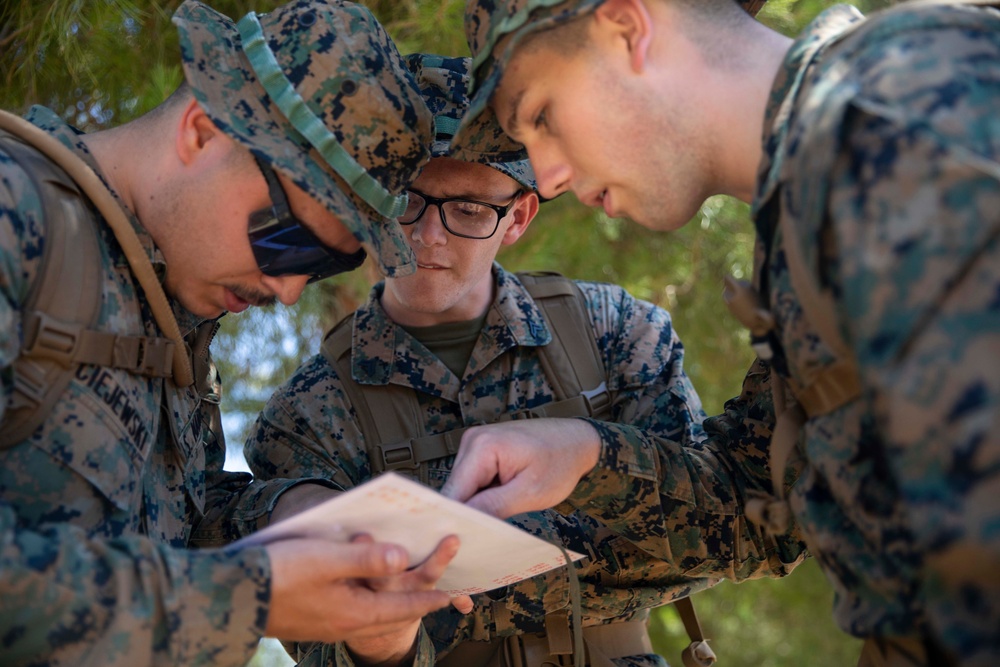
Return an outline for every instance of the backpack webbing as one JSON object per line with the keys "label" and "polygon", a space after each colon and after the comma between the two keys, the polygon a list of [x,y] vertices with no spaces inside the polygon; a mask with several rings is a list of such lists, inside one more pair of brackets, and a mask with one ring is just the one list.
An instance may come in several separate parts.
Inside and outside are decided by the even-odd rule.
{"label": "backpack webbing", "polygon": [[[557,399],[534,409],[505,414],[498,421],[542,417],[574,417],[589,416],[601,419],[609,418],[612,399],[606,385],[606,373],[582,292],[574,282],[555,272],[527,272],[516,274],[541,311],[552,335],[552,342],[538,348],[540,363]],[[398,385],[362,385],[354,381],[351,366],[353,318],[350,314],[328,332],[322,345],[322,354],[337,372],[346,393],[356,412],[374,474],[389,470],[408,472],[427,483],[426,462],[457,454],[463,433],[471,426],[426,436],[415,390]],[[691,599],[683,598],[674,602],[692,641],[683,657],[686,667],[707,667],[717,659],[704,638]],[[496,650],[492,643],[475,658],[460,652],[462,667],[476,667],[497,664]],[[505,609],[500,601],[494,601],[494,609]]]}
{"label": "backpack webbing", "polygon": [[95,219],[77,185],[64,170],[18,137],[0,129],[0,146],[26,173],[41,198],[45,229],[42,259],[21,313],[22,351],[13,364],[14,384],[0,424],[0,449],[6,449],[26,439],[41,425],[82,363],[121,369],[151,377],[172,377],[175,342],[166,338],[119,335],[92,329],[98,316],[102,293],[100,241]]}
{"label": "backpack webbing", "polygon": [[[552,343],[539,347],[540,364],[558,399],[532,409],[505,414],[498,421],[529,418],[590,416],[601,418],[610,413],[611,399],[605,381],[605,371],[584,304],[584,297],[575,284],[561,275],[549,273],[517,274],[541,310],[553,336]],[[353,316],[348,316],[328,333],[322,346],[322,354],[335,369],[356,412],[375,475],[390,470],[409,473],[426,482],[427,473],[422,463],[456,454],[463,434],[471,426],[431,435],[426,435],[416,393],[412,388],[395,385],[363,385],[354,381],[351,373]]]}

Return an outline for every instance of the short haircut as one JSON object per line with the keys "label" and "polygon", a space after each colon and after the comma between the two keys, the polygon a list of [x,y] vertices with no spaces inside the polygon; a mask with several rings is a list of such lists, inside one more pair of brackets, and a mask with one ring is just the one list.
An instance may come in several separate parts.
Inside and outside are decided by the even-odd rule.
{"label": "short haircut", "polygon": [[[754,19],[734,0],[643,0],[647,2],[671,2],[680,8],[682,19],[681,29],[699,47],[708,63],[718,66],[734,64],[731,47],[734,37],[739,35],[741,26]],[[519,46],[519,50],[536,50],[543,47],[565,57],[575,56],[588,45],[589,37],[589,20],[591,12],[555,26],[543,29],[526,36]]]}

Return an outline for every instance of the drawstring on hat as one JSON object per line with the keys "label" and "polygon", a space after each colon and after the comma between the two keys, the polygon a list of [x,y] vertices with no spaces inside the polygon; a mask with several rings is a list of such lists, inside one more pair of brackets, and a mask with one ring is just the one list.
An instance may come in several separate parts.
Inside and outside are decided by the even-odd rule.
{"label": "drawstring on hat", "polygon": [[344,179],[354,192],[379,213],[389,219],[393,219],[401,215],[407,207],[407,194],[394,195],[386,189],[375,179],[345,150],[336,137],[315,114],[297,92],[285,75],[266,42],[261,25],[255,12],[251,11],[236,23],[243,42],[243,49],[258,79],[270,97],[292,125],[315,148],[334,171]]}

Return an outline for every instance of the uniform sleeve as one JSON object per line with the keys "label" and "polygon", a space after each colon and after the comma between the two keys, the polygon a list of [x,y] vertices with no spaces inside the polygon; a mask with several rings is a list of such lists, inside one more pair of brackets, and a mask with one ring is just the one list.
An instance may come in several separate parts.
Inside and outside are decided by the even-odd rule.
{"label": "uniform sleeve", "polygon": [[215,413],[209,421],[215,426],[207,429],[204,442],[206,473],[206,495],[204,516],[192,534],[191,544],[200,547],[220,547],[246,536],[269,525],[271,514],[284,492],[300,484],[316,484],[332,488],[339,488],[325,478],[312,477],[292,478],[287,477],[277,478],[255,477],[251,474],[224,470],[226,447],[222,434],[217,405],[210,410]]}
{"label": "uniform sleeve", "polygon": [[856,98],[845,119],[841,157],[831,178],[830,208],[841,260],[834,270],[842,295],[842,320],[846,323],[888,465],[889,479],[879,481],[901,499],[918,559],[919,593],[935,634],[948,649],[971,664],[992,664],[1000,653],[1000,503],[1000,281],[1000,127],[995,120],[1000,97],[997,72],[1000,44],[995,29],[946,52],[972,54],[953,69],[947,85],[922,89],[920,112],[913,117],[881,99],[876,89]]}
{"label": "uniform sleeve", "polygon": [[601,436],[602,446],[598,466],[583,478],[570,497],[569,504],[595,518],[651,556],[672,564],[675,570],[692,577],[726,578],[736,581],[763,576],[784,576],[805,556],[805,547],[795,535],[769,537],[746,518],[742,509],[749,494],[771,488],[767,454],[773,417],[767,368],[757,362],[747,374],[741,395],[727,403],[724,414],[704,422],[698,397],[683,369],[683,347],[665,311],[634,299],[623,292],[589,292],[600,348],[606,350],[609,377],[618,389],[612,422],[590,420]]}
{"label": "uniform sleeve", "polygon": [[37,273],[43,251],[41,222],[42,206],[37,192],[28,178],[5,152],[0,151],[0,297],[0,390],[0,418],[2,418],[11,394],[13,383],[12,364],[19,354],[21,343],[21,329],[20,304],[26,300],[29,286]]}
{"label": "uniform sleeve", "polygon": [[269,568],[266,554],[261,548],[232,551],[171,549],[141,537],[112,540],[89,539],[83,531],[64,524],[52,524],[36,532],[19,529],[13,510],[0,504],[0,593],[4,602],[0,615],[0,656],[4,665],[69,665],[86,664],[171,665],[243,665],[251,658],[264,629],[269,592]]}

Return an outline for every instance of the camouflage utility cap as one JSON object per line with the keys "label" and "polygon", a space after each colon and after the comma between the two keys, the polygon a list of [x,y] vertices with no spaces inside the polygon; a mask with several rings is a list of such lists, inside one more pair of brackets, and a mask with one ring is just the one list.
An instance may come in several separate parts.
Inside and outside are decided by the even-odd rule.
{"label": "camouflage utility cap", "polygon": [[394,219],[406,206],[405,190],[430,158],[431,117],[396,47],[369,10],[357,4],[336,0],[298,0],[261,16],[251,12],[236,23],[199,2],[188,0],[179,7],[172,20],[178,27],[186,77],[200,103],[216,125],[275,167],[337,216],[378,261],[383,272],[392,277],[413,271],[412,254]]}
{"label": "camouflage utility cap", "polygon": [[[455,135],[452,146],[453,150],[461,150],[468,145],[474,145],[490,134],[490,128],[497,124],[494,113],[488,104],[516,47],[526,36],[538,31],[555,27],[592,11],[605,0],[467,0],[464,21],[466,36],[473,58],[470,88],[470,108]],[[735,0],[754,17],[767,0]],[[518,143],[507,138],[504,150],[516,150]]]}
{"label": "camouflage utility cap", "polygon": [[414,76],[426,103],[434,117],[434,138],[430,147],[432,157],[452,157],[460,160],[488,165],[515,180],[523,187],[534,192],[537,188],[533,171],[522,146],[513,151],[504,148],[509,143],[498,123],[484,128],[480,142],[461,151],[451,153],[449,145],[468,106],[468,89],[471,58],[451,57],[418,53],[405,56],[406,64]]}

